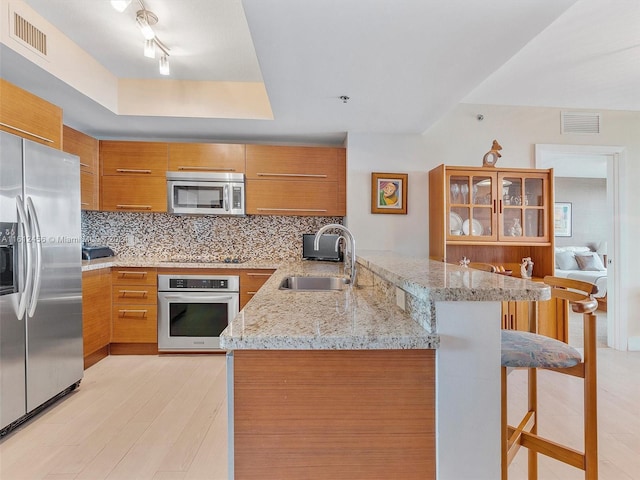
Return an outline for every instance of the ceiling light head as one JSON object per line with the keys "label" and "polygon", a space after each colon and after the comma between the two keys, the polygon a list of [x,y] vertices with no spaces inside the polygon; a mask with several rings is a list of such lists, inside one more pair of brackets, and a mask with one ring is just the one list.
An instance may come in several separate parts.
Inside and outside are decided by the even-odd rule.
{"label": "ceiling light head", "polygon": [[155,34],[151,26],[156,24],[158,22],[158,18],[153,12],[146,10],[138,10],[136,16],[136,21],[145,39],[150,40],[154,38]]}
{"label": "ceiling light head", "polygon": [[343,95],[338,98],[342,100],[342,102],[346,104],[350,99],[350,97],[345,95]]}
{"label": "ceiling light head", "polygon": [[170,75],[170,69],[168,55],[165,54],[160,57],[159,66],[159,70],[161,75]]}
{"label": "ceiling light head", "polygon": [[153,39],[148,39],[150,40],[145,40],[144,49],[144,56],[150,58],[155,58],[156,46],[155,40]]}
{"label": "ceiling light head", "polygon": [[120,13],[124,12],[131,2],[131,0],[111,0],[111,4],[114,9]]}

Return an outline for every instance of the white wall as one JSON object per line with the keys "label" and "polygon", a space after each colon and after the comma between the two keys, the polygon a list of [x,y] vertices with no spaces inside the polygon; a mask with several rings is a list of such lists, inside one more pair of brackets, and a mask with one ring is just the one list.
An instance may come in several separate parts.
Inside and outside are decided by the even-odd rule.
{"label": "white wall", "polygon": [[[423,135],[396,135],[349,133],[347,145],[348,173],[347,183],[348,195],[347,224],[354,234],[359,248],[392,250],[404,253],[428,255],[428,190],[427,171],[442,163],[453,165],[482,166],[482,156],[491,148],[492,139],[497,139],[503,148],[497,167],[534,168],[534,144],[615,145],[625,147],[625,184],[622,189],[627,195],[621,199],[623,208],[620,220],[623,225],[623,237],[616,261],[623,277],[618,287],[623,299],[628,299],[628,312],[638,312],[640,308],[640,256],[629,254],[630,248],[640,237],[640,190],[635,184],[640,178],[640,112],[602,111],[602,133],[598,135],[561,135],[560,130],[560,109],[552,108],[493,106],[460,104]],[[370,174],[375,171],[409,173],[408,215],[371,215],[370,210]],[[640,317],[630,314],[628,321],[628,336],[640,337]],[[484,114],[484,121],[477,121],[477,114]]]}

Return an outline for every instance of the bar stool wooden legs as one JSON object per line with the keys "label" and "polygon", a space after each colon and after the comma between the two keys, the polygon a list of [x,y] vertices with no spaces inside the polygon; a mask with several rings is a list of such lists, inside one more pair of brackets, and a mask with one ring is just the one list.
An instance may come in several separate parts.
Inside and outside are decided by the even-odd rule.
{"label": "bar stool wooden legs", "polygon": [[[567,300],[574,312],[583,314],[584,328],[584,350],[583,357],[573,348],[562,342],[530,332],[502,330],[502,407],[501,411],[502,429],[502,480],[508,479],[508,467],[521,446],[528,449],[528,480],[537,480],[537,454],[540,453],[583,470],[586,480],[598,480],[597,431],[596,329],[596,317],[592,314],[597,308],[597,301],[590,296],[598,291],[594,284],[569,279],[553,277],[545,277],[544,282],[552,287],[552,297]],[[537,382],[537,368],[543,368],[584,379],[584,451],[582,452],[542,437],[538,435]],[[507,424],[507,376],[509,368],[528,368],[528,411],[516,427]]]}

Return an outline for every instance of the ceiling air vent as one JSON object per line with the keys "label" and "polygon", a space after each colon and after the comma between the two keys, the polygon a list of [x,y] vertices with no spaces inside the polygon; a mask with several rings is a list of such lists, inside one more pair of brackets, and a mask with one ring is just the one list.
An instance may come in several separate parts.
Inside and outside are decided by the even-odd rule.
{"label": "ceiling air vent", "polygon": [[601,133],[601,113],[570,112],[561,112],[561,134],[597,134]]}
{"label": "ceiling air vent", "polygon": [[17,13],[13,11],[14,18],[13,27],[13,36],[25,43],[25,44],[46,57],[47,54],[47,36],[40,30]]}

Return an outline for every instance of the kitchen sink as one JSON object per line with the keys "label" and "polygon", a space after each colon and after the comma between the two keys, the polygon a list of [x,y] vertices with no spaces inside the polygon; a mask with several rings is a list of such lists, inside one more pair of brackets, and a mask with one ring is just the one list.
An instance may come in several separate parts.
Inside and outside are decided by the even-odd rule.
{"label": "kitchen sink", "polygon": [[342,290],[348,283],[348,279],[340,277],[327,277],[305,276],[288,276],[283,279],[279,287],[280,290],[299,291],[323,291]]}

